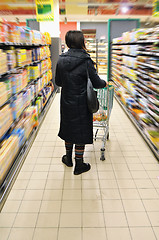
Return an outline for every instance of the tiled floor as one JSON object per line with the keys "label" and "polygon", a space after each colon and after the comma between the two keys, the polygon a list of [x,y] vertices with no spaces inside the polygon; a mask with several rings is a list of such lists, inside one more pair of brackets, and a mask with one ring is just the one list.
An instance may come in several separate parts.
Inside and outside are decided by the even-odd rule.
{"label": "tiled floor", "polygon": [[159,165],[144,141],[116,101],[114,101],[114,107],[111,115],[110,126],[110,139],[107,143],[106,148],[106,161],[99,161],[101,141],[97,141],[92,145],[86,147],[85,157],[85,161],[91,163],[92,167],[91,171],[78,176],[72,174],[73,169],[65,167],[61,162],[61,158],[65,151],[63,142],[57,136],[59,125],[59,95],[58,93],[43,123],[29,154],[26,159],[17,179],[0,215],[0,240],[90,240],[155,240],[159,239]]}

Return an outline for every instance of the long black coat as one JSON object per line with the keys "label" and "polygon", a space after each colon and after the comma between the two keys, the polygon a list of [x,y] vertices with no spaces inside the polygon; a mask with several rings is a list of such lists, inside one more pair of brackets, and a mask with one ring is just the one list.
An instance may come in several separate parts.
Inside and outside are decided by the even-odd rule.
{"label": "long black coat", "polygon": [[101,80],[97,73],[92,60],[85,50],[81,49],[69,49],[68,51],[60,56],[56,68],[56,72],[55,81],[56,85],[62,87],[61,92],[61,96],[60,111],[61,113],[60,128],[58,136],[62,139],[68,142],[75,144],[89,144],[93,143],[93,115],[88,111],[87,102],[87,94],[86,90],[87,82],[87,75],[86,68],[88,68],[89,77],[92,82],[94,88],[104,88],[106,84],[104,80]]}

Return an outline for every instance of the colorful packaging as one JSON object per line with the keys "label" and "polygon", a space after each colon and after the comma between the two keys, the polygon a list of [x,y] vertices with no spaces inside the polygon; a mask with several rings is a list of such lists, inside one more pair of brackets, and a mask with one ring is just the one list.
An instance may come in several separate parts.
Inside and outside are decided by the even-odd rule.
{"label": "colorful packaging", "polygon": [[18,142],[18,136],[11,136],[6,140],[4,141],[1,148],[0,149],[0,185],[1,185],[5,178],[12,164],[14,159],[17,154],[19,149]]}
{"label": "colorful packaging", "polygon": [[12,109],[11,109],[9,104],[6,105],[0,109],[0,138],[4,135],[9,128],[13,122],[12,111]]}

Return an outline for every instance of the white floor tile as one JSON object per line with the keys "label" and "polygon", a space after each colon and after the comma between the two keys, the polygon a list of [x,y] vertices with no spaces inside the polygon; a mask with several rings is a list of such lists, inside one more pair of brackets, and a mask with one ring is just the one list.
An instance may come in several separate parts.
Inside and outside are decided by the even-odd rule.
{"label": "white floor tile", "polygon": [[[0,215],[0,239],[5,240],[31,240],[55,239],[62,240],[114,240],[118,239],[125,240],[159,240],[159,165],[151,151],[131,122],[115,100],[113,109],[110,120],[110,137],[106,144],[105,161],[100,160],[100,149],[102,145],[99,139],[92,145],[87,145],[84,156],[85,162],[89,162],[92,167],[90,171],[77,176],[73,174],[74,167],[70,168],[66,167],[60,160],[65,153],[64,141],[58,137],[59,125],[59,94],[57,94],[46,116],[35,140],[10,193]],[[74,162],[74,150],[73,152],[73,164]]]}

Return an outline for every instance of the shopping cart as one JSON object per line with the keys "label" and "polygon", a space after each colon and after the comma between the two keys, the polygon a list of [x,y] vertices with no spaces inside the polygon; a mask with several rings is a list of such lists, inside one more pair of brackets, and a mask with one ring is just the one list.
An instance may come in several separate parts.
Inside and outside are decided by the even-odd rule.
{"label": "shopping cart", "polygon": [[110,139],[109,138],[109,124],[110,116],[113,105],[114,88],[112,85],[108,85],[110,86],[102,89],[98,89],[97,91],[97,95],[99,102],[100,106],[98,112],[93,115],[93,124],[94,138],[95,142],[97,139],[101,139],[102,140],[101,155],[100,160],[104,161],[105,159],[105,148],[106,140]]}

